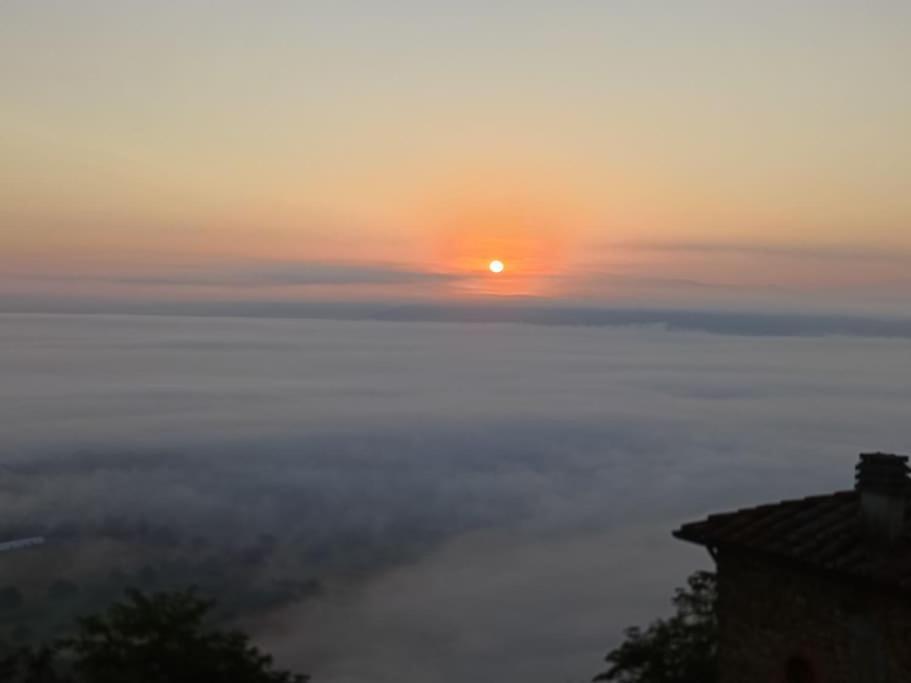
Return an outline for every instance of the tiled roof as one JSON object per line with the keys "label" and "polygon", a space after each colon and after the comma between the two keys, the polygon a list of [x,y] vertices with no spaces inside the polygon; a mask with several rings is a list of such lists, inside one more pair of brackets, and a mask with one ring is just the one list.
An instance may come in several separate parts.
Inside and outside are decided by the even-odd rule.
{"label": "tiled roof", "polygon": [[755,552],[816,568],[911,591],[911,515],[911,505],[906,505],[906,522],[903,537],[887,546],[872,544],[862,533],[858,493],[852,490],[788,501],[713,515],[701,521],[685,524],[673,533],[675,537],[712,548],[733,549]]}

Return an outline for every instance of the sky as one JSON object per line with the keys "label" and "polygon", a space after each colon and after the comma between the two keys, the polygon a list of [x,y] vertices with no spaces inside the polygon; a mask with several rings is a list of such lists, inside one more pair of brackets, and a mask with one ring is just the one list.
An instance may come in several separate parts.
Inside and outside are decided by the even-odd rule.
{"label": "sky", "polygon": [[[79,303],[123,308],[148,302],[345,301],[445,302],[534,301],[599,305],[906,314],[911,285],[911,135],[911,90],[905,86],[911,58],[911,6],[899,1],[694,2],[442,2],[430,0],[267,2],[6,0],[0,10],[0,307],[7,311]],[[501,276],[486,270],[492,258],[507,264]]]}
{"label": "sky", "polygon": [[673,527],[715,511],[850,487],[858,451],[909,451],[911,300],[911,3],[888,0],[653,1],[433,0],[0,0],[0,532],[48,532],[48,547],[30,551],[22,567],[73,574],[137,569],[148,555],[92,533],[112,520],[196,534],[233,559],[265,534],[278,540],[260,579],[319,576],[324,592],[243,623],[278,660],[328,683],[589,680],[625,628],[667,613],[669,596],[691,570],[712,566],[707,553],[670,538]]}
{"label": "sky", "polygon": [[[85,534],[59,568],[39,561],[66,542],[62,531],[113,519],[171,528],[231,548],[268,533],[278,541],[271,563],[326,582],[320,597],[284,606],[243,625],[283,663],[326,683],[446,683],[524,680],[533,683],[589,680],[625,628],[668,613],[670,596],[691,570],[711,567],[706,551],[670,537],[676,526],[714,512],[852,487],[857,452],[911,450],[908,340],[873,336],[726,334],[645,326],[584,326],[128,316],[0,315],[0,459],[2,528],[50,529],[48,545],[32,551],[32,575],[58,571],[79,584],[89,567],[105,576],[133,558]],[[164,547],[152,547],[161,563]]]}

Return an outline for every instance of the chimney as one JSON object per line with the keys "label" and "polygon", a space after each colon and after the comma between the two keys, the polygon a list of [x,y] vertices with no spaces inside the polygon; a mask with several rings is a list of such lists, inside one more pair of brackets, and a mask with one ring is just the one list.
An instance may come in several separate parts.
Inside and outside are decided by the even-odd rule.
{"label": "chimney", "polygon": [[864,534],[871,541],[888,544],[896,541],[903,536],[905,518],[906,494],[909,490],[908,467],[908,457],[882,453],[867,453],[860,455],[860,461],[856,467],[856,489],[859,495],[861,521]]}

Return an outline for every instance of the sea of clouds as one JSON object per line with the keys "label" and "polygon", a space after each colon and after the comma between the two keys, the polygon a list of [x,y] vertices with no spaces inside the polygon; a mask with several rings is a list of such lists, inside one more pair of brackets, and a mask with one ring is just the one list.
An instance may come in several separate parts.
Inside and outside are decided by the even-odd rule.
{"label": "sea of clouds", "polygon": [[728,335],[621,324],[597,327],[523,324],[0,314],[0,514],[9,525],[49,524],[138,515],[230,541],[269,532],[288,548],[304,548],[328,576],[328,590],[320,598],[289,606],[250,625],[282,663],[300,667],[324,683],[497,681],[560,682],[588,680],[625,627],[667,612],[670,593],[691,570],[711,566],[706,552],[670,538],[673,527],[711,511],[850,487],[857,452],[868,450],[911,451],[911,343],[908,339],[853,336],[775,336],[774,330]]}

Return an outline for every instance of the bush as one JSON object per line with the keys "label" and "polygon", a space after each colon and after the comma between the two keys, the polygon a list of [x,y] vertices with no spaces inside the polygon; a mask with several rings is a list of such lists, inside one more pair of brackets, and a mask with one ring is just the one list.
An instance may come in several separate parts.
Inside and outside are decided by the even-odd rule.
{"label": "bush", "polygon": [[149,594],[134,590],[102,614],[79,619],[73,636],[40,648],[23,648],[13,652],[0,661],[0,680],[22,683],[304,683],[309,677],[273,669],[271,657],[250,644],[249,636],[239,631],[217,629],[207,619],[214,603],[199,597],[192,591]]}
{"label": "bush", "polygon": [[708,572],[698,572],[688,577],[688,588],[677,588],[673,601],[676,611],[672,617],[654,622],[644,631],[637,627],[626,629],[624,642],[605,657],[609,667],[606,671],[595,677],[593,681],[613,681],[619,683],[712,683],[717,680],[717,653],[718,631],[716,612],[717,592],[715,574]]}

